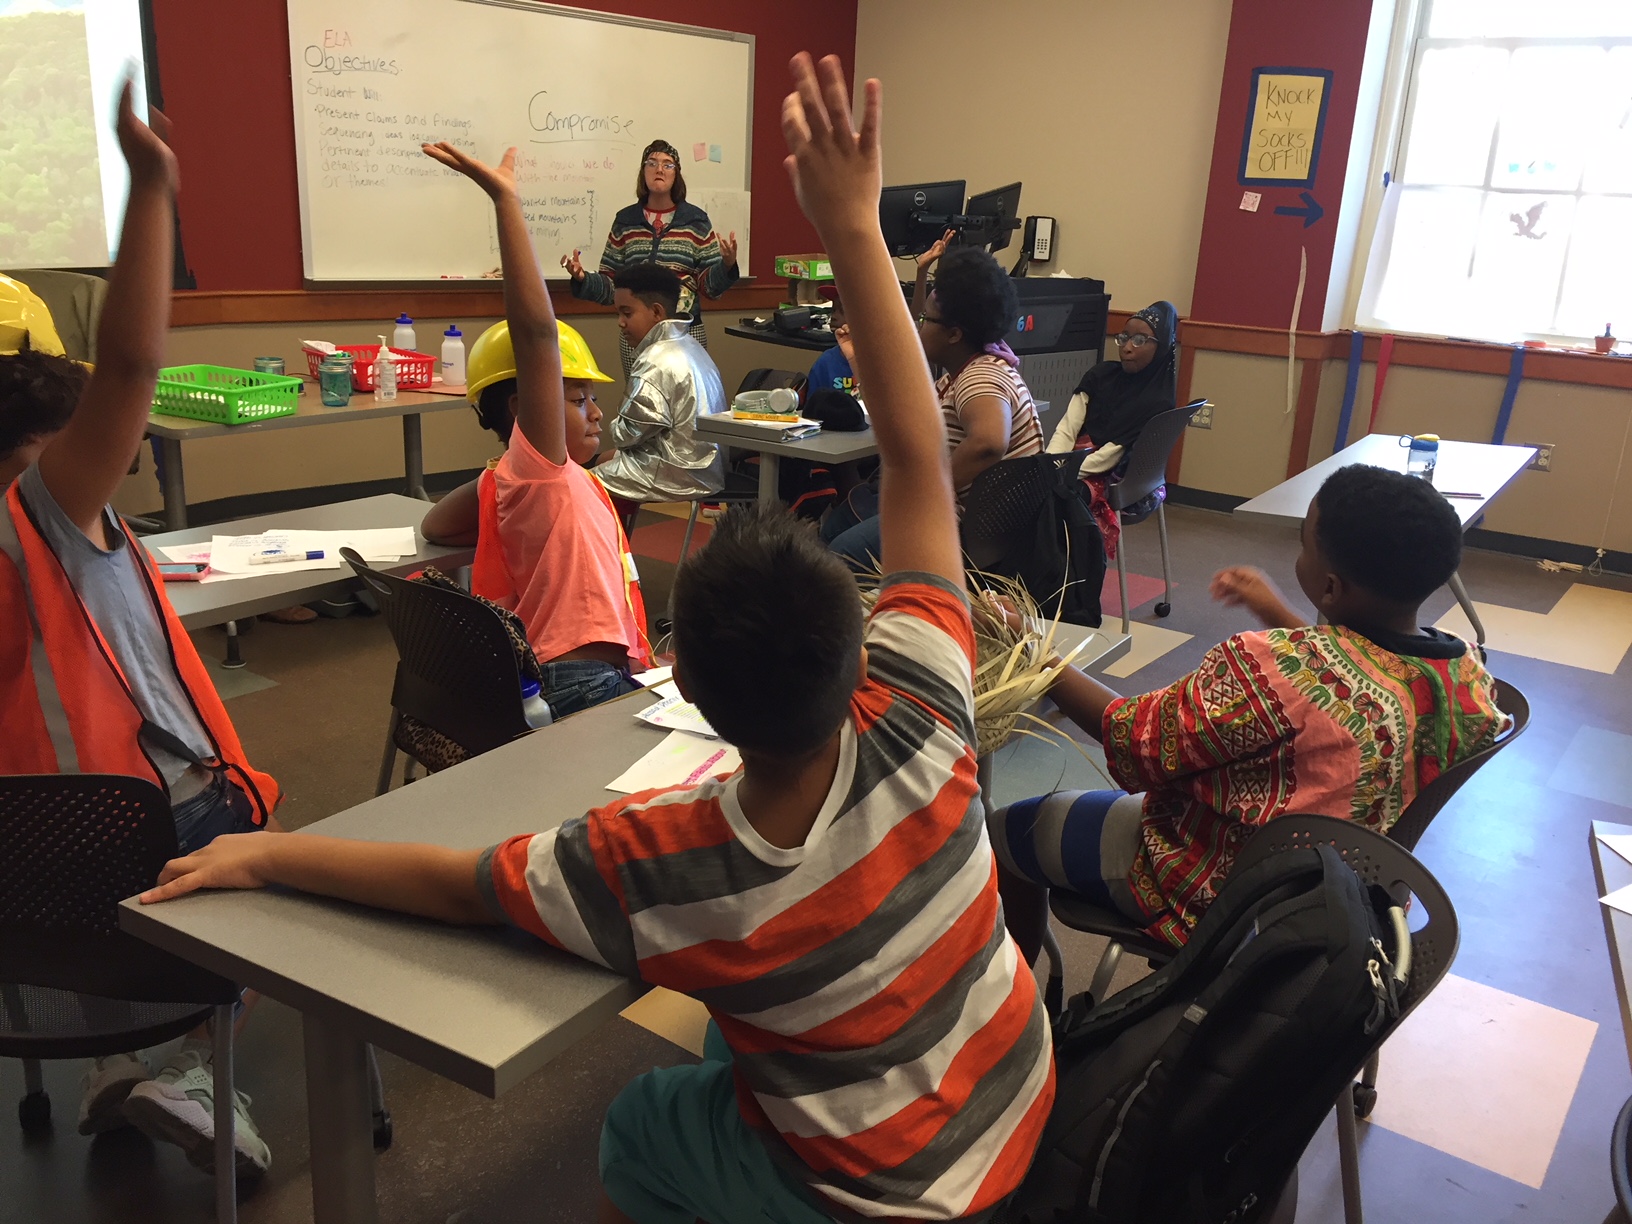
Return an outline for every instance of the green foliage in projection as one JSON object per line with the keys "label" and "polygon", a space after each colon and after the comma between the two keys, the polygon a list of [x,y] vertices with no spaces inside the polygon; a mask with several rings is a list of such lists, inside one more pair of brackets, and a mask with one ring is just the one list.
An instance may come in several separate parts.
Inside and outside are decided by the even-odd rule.
{"label": "green foliage in projection", "polygon": [[80,12],[34,12],[0,17],[0,268],[100,264],[107,251],[84,15]]}

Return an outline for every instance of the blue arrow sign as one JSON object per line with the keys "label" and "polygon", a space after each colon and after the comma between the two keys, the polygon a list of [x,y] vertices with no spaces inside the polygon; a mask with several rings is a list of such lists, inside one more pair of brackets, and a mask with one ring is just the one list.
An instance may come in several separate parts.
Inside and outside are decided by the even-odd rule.
{"label": "blue arrow sign", "polygon": [[1303,202],[1303,207],[1285,206],[1278,206],[1274,209],[1275,215],[1300,216],[1304,218],[1304,228],[1309,228],[1318,222],[1324,215],[1324,210],[1309,191],[1302,191],[1299,196]]}

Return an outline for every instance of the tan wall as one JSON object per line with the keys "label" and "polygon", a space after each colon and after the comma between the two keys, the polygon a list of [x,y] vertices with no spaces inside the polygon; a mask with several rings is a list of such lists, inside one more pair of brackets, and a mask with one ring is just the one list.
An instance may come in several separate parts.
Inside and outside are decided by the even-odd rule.
{"label": "tan wall", "polygon": [[[183,446],[188,503],[192,504],[241,495],[396,478],[403,476],[402,435],[399,418],[203,439]],[[299,343],[304,337],[340,343],[373,343],[383,327],[377,322],[190,327],[171,331],[167,361],[171,364],[207,363],[249,368],[256,356],[283,356],[289,370],[305,369]],[[481,466],[499,450],[495,437],[480,428],[471,412],[457,409],[422,416],[426,473],[466,470]],[[749,369],[760,366],[807,371],[816,354],[723,335],[725,325],[737,321],[737,314],[708,314],[710,348],[730,393]],[[570,323],[584,334],[603,369],[616,380],[597,396],[604,412],[615,413],[623,392],[615,321],[609,313],[571,316]],[[127,478],[114,500],[119,511],[133,514],[152,513],[162,505],[151,453],[144,448],[139,474]],[[419,319],[415,324],[421,351],[439,352],[442,333],[451,320]],[[457,320],[469,345],[492,320]]]}
{"label": "tan wall", "polygon": [[1027,0],[1000,9],[979,0],[859,0],[856,78],[879,77],[885,85],[885,181],[889,184],[964,178],[971,193],[1023,181],[1022,215],[1053,215],[1059,222],[1056,259],[1034,269],[1043,276],[1059,269],[1104,280],[1116,306],[1131,310],[1165,297],[1187,313],[1192,292],[1230,15],[1231,0],[1188,0],[1181,6],[1156,7],[1103,0]]}
{"label": "tan wall", "polygon": [[[1481,525],[1493,531],[1626,552],[1632,551],[1632,463],[1622,450],[1632,419],[1632,396],[1622,391],[1533,380],[1522,383],[1505,440],[1517,444],[1553,443],[1551,472],[1524,471],[1494,503]],[[1214,400],[1214,429],[1187,432],[1179,480],[1185,486],[1242,497],[1255,496],[1284,479],[1294,419],[1285,413],[1285,359],[1203,352],[1196,354],[1192,394]],[[1378,433],[1437,433],[1446,438],[1490,442],[1505,383],[1502,377],[1395,366],[1390,371],[1376,426]],[[1346,361],[1326,361],[1308,458],[1315,462],[1331,453],[1343,394]],[[1366,434],[1376,367],[1366,363],[1359,377],[1350,442]]]}

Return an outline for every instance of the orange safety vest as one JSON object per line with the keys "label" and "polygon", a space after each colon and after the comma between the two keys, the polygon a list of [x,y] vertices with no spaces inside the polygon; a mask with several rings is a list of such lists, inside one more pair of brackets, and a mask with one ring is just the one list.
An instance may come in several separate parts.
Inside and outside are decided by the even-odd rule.
{"label": "orange safety vest", "polygon": [[[15,481],[5,495],[4,513],[0,513],[0,775],[102,773],[141,777],[168,791],[161,772],[145,752],[139,736],[146,723],[120,667],[53,550],[27,512]],[[159,613],[177,676],[213,746],[215,759],[254,802],[256,824],[263,824],[281,798],[276,781],[251,767],[218,693],[163,590],[151,558],[121,523],[155,609]]]}
{"label": "orange safety vest", "polygon": [[[500,536],[495,473],[496,460],[478,478],[479,523],[476,550],[472,564],[471,592],[507,607],[514,607],[520,596],[504,557]],[[653,667],[654,655],[646,630],[646,612],[632,552],[608,493],[594,473],[579,468],[593,485],[617,528],[627,606],[631,611],[639,639],[638,645],[630,650],[630,657],[642,668]]]}

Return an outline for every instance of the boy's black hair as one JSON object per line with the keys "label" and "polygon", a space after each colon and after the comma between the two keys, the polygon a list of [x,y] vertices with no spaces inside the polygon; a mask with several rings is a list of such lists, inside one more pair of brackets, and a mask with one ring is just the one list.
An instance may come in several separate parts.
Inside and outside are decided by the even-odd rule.
{"label": "boy's black hair", "polygon": [[1316,494],[1316,543],[1328,563],[1342,578],[1384,599],[1403,605],[1416,605],[1448,581],[1460,566],[1464,532],[1458,515],[1439,491],[1422,478],[1370,465],[1353,465],[1341,468],[1324,482]]}
{"label": "boy's black hair", "polygon": [[999,340],[1010,330],[1019,314],[1017,291],[1010,276],[990,253],[980,248],[958,247],[947,252],[940,260],[934,280],[933,290],[940,317],[962,330],[965,341],[979,349]]}
{"label": "boy's black hair", "polygon": [[70,359],[25,348],[14,354],[0,355],[0,458],[8,457],[29,440],[56,434],[67,425],[75,410],[89,377],[86,367]]}
{"label": "boy's black hair", "polygon": [[510,399],[517,393],[517,379],[512,377],[490,385],[481,391],[475,410],[482,427],[494,432],[507,446],[516,422],[510,407]]}
{"label": "boy's black hair", "polygon": [[782,758],[800,758],[820,748],[842,724],[857,681],[865,621],[854,577],[845,562],[827,548],[810,525],[780,508],[735,506],[715,524],[708,544],[679,568],[674,587],[673,631],[677,672],[698,707],[722,738],[740,749]]}
{"label": "boy's black hair", "polygon": [[647,261],[627,266],[614,274],[612,280],[614,287],[624,289],[648,306],[661,305],[668,317],[674,317],[677,312],[682,289],[680,278],[674,271],[658,263]]}

